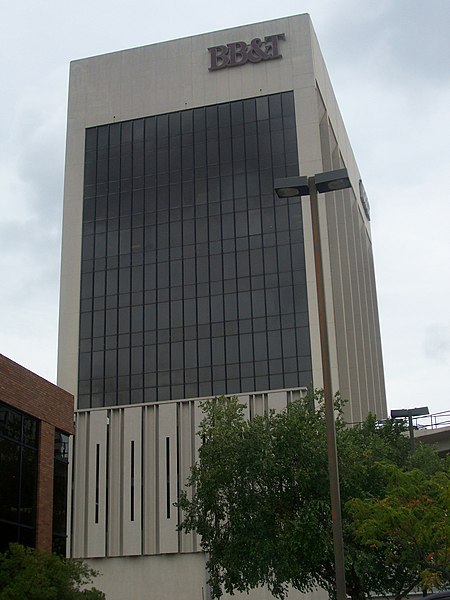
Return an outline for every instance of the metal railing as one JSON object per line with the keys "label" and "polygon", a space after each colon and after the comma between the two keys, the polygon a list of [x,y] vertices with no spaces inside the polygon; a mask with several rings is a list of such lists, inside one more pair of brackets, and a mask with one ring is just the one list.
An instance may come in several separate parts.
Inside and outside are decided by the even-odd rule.
{"label": "metal railing", "polygon": [[[450,427],[450,410],[439,412],[416,417],[413,417],[413,428],[416,430],[433,430],[445,427]],[[352,426],[358,426],[362,424],[361,420],[356,422],[347,422],[347,425]],[[380,419],[377,423],[381,427],[385,421]],[[404,418],[406,425],[408,424],[408,419]]]}
{"label": "metal railing", "polygon": [[437,429],[443,427],[450,427],[450,410],[426,415],[413,418],[414,427],[418,430],[429,429]]}

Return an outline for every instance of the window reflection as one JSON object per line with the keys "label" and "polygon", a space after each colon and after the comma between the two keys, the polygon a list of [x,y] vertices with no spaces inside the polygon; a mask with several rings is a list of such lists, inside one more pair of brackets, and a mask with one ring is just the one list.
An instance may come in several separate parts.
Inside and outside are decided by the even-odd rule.
{"label": "window reflection", "polygon": [[65,556],[66,532],[66,514],[67,496],[68,474],[68,466],[69,436],[61,431],[55,429],[54,448],[54,468],[53,491],[53,538],[52,551]]}
{"label": "window reflection", "polygon": [[36,521],[37,460],[38,432],[38,421],[31,417],[0,402],[0,471],[2,475],[2,483],[0,487],[0,551],[6,551],[9,542],[18,542],[28,545],[34,545]]}

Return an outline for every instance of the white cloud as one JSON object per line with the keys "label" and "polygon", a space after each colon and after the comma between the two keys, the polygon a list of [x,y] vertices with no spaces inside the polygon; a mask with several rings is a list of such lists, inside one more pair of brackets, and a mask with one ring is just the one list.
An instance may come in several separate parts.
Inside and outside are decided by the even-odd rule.
{"label": "white cloud", "polygon": [[426,358],[441,364],[442,365],[450,362],[450,324],[432,324],[426,328],[424,344],[424,351]]}

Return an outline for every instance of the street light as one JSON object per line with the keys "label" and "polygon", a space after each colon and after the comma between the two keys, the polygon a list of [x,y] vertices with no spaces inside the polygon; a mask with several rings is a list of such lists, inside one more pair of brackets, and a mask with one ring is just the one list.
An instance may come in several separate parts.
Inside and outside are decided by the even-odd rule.
{"label": "street light", "polygon": [[275,180],[274,185],[278,197],[285,198],[309,195],[310,199],[314,254],[319,319],[320,341],[322,361],[324,399],[327,435],[328,469],[330,484],[330,493],[333,531],[333,539],[336,585],[336,600],[346,600],[346,592],[342,520],[336,438],[333,396],[331,380],[331,370],[327,326],[322,254],[320,236],[318,201],[318,194],[352,187],[346,169],[341,169],[330,172],[320,173],[310,177],[302,176],[284,178]]}
{"label": "street light", "polygon": [[429,411],[428,407],[419,407],[421,408],[405,409],[391,410],[391,419],[408,417],[408,423],[410,440],[410,444],[411,452],[414,452],[414,432],[412,416],[419,416],[428,415]]}

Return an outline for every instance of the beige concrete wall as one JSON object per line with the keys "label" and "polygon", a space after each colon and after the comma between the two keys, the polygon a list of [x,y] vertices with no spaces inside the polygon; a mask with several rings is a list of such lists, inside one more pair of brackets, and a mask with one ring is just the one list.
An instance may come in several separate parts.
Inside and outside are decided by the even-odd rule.
{"label": "beige concrete wall", "polygon": [[[348,422],[361,422],[370,410],[381,419],[387,416],[384,376],[373,261],[369,222],[357,195],[358,185],[354,184],[352,189],[322,195],[319,200],[321,212],[321,236],[324,264],[324,272],[327,301],[327,315],[334,390],[339,390],[343,398],[349,400],[345,415]],[[328,107],[324,103],[323,96],[318,89],[318,101],[320,116],[320,132],[323,166],[324,171],[342,168],[348,164],[345,159],[345,138],[342,146],[337,136]],[[338,118],[334,115],[335,128],[343,130]]]}
{"label": "beige concrete wall", "polygon": [[433,429],[423,429],[415,431],[414,435],[416,442],[420,442],[432,445],[436,448],[437,452],[443,456],[444,456],[450,453],[450,426],[441,426]]}
{"label": "beige concrete wall", "polygon": [[[182,516],[174,505],[179,489],[184,489],[190,470],[196,459],[200,440],[197,433],[202,414],[199,399],[80,411],[77,413],[74,461],[73,525],[71,535],[70,555],[75,558],[90,558],[191,553],[201,549],[197,535],[176,532]],[[238,395],[239,401],[244,405],[247,419],[271,410],[278,411],[285,409],[289,403],[305,395],[305,387],[288,390]]]}
{"label": "beige concrete wall", "polygon": [[[156,557],[135,557],[100,559],[91,559],[86,562],[100,573],[94,583],[95,587],[104,591],[108,600],[166,600],[170,599],[195,600],[210,600],[209,590],[206,582],[207,576],[205,569],[205,556],[201,553],[182,555],[163,555]],[[259,588],[247,594],[237,592],[232,596],[228,594],[223,594],[223,600],[269,600],[274,598],[265,588]],[[288,600],[325,600],[329,596],[321,589],[307,594],[301,594],[295,590],[291,590],[288,595]]]}

